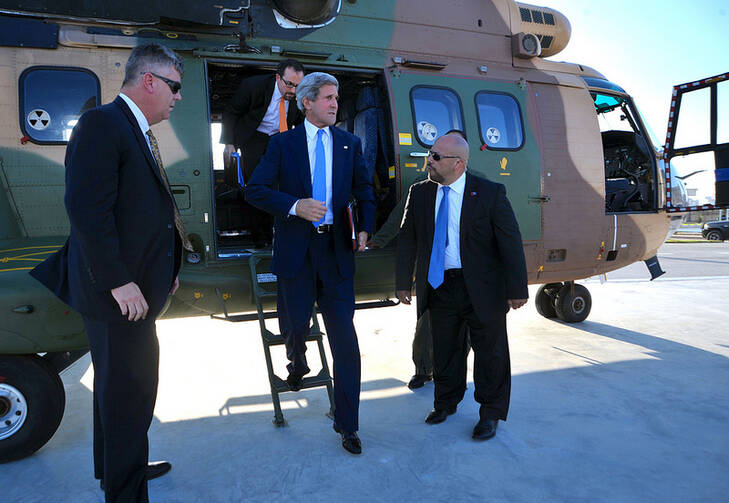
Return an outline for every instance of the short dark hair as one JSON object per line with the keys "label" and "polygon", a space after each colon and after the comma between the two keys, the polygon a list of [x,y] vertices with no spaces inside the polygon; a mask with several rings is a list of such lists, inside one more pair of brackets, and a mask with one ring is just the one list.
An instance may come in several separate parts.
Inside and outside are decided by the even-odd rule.
{"label": "short dark hair", "polygon": [[450,134],[456,134],[460,136],[465,140],[467,140],[466,134],[462,130],[456,129],[452,129],[448,131],[442,136],[444,136]]}
{"label": "short dark hair", "polygon": [[304,68],[301,63],[294,59],[287,59],[280,62],[277,67],[277,73],[283,78],[286,68],[291,68],[297,73],[304,72]]}
{"label": "short dark hair", "polygon": [[172,50],[164,46],[157,44],[146,44],[134,48],[131,53],[127,61],[125,68],[125,75],[122,87],[137,81],[142,73],[154,70],[158,71],[155,67],[172,65],[182,78],[184,71],[184,67],[182,59]]}

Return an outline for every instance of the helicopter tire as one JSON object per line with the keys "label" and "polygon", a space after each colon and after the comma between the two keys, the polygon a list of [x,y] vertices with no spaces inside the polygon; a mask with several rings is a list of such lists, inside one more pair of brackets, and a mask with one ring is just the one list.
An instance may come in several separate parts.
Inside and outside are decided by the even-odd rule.
{"label": "helicopter tire", "polygon": [[591,296],[587,288],[579,284],[565,283],[558,292],[555,302],[555,310],[558,318],[567,323],[577,323],[585,320],[589,314],[591,309]]}
{"label": "helicopter tire", "polygon": [[541,286],[538,290],[535,299],[536,311],[542,316],[549,319],[557,317],[555,306],[556,294],[562,286],[562,283],[549,283]]}
{"label": "helicopter tire", "polygon": [[24,458],[32,454],[48,442],[59,426],[65,409],[65,394],[62,382],[59,376],[47,362],[35,355],[1,355],[0,360],[0,464]]}

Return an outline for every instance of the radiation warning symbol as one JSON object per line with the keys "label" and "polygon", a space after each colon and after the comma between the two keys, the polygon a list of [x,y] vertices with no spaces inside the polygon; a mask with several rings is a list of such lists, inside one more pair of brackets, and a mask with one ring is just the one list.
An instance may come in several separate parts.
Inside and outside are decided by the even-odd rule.
{"label": "radiation warning symbol", "polygon": [[495,144],[499,142],[501,136],[500,131],[496,128],[491,127],[493,128],[489,128],[486,132],[486,137],[487,139],[490,143]]}
{"label": "radiation warning symbol", "polygon": [[436,127],[432,124],[426,121],[420,121],[417,126],[418,133],[423,142],[428,143],[432,143],[437,136],[438,131]]}
{"label": "radiation warning symbol", "polygon": [[47,128],[50,124],[51,118],[47,111],[40,109],[35,109],[28,114],[27,121],[32,128],[36,130],[43,130]]}

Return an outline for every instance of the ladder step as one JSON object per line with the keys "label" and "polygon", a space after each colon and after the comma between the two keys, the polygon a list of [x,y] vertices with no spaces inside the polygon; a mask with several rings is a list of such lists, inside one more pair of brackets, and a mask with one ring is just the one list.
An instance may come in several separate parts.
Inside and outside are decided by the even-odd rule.
{"label": "ladder step", "polygon": [[[302,385],[301,389],[308,389],[326,386],[332,382],[330,375],[329,377],[323,370],[315,376],[308,377],[304,377],[302,381]],[[279,393],[291,391],[287,382],[274,374],[273,386],[276,392]]]}
{"label": "ladder step", "polygon": [[[281,345],[285,344],[285,340],[283,336],[279,334],[274,334],[268,331],[263,336],[264,341],[267,346],[274,346]],[[311,331],[306,337],[306,342],[318,341],[322,339],[323,334],[320,332],[315,332]]]}
{"label": "ladder step", "polygon": [[260,299],[272,298],[276,298],[278,293],[274,292],[270,292],[257,288],[255,288],[255,295]]}

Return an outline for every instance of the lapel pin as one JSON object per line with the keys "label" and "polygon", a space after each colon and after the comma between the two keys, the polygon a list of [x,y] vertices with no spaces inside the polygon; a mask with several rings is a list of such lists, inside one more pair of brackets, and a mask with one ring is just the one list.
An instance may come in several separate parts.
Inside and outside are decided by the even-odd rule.
{"label": "lapel pin", "polygon": [[474,196],[478,195],[476,194],[478,193],[474,191],[469,195]]}
{"label": "lapel pin", "polygon": [[349,148],[347,147],[349,146],[345,145],[343,147],[345,150]]}

